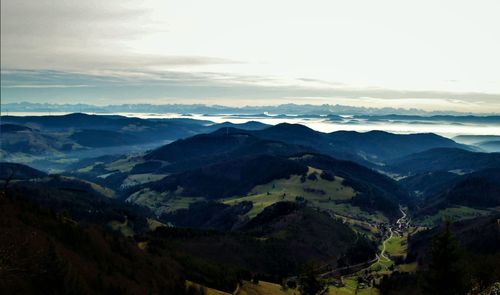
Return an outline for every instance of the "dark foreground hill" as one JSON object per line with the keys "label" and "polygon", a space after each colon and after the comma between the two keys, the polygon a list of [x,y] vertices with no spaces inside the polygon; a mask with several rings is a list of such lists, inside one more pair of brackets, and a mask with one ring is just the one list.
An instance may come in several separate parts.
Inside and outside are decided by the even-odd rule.
{"label": "dark foreground hill", "polygon": [[23,198],[43,207],[51,209],[58,213],[64,212],[82,224],[91,224],[108,225],[112,222],[118,223],[122,223],[126,222],[127,227],[134,232],[143,232],[149,230],[148,222],[147,218],[152,214],[147,209],[134,206],[133,204],[125,203],[115,198],[114,192],[106,188],[91,182],[75,178],[56,175],[48,175],[37,170],[21,164],[0,163],[0,168],[2,168],[2,174],[7,174],[6,177],[0,177],[0,185],[3,189],[7,189],[13,193],[24,196]]}
{"label": "dark foreground hill", "polygon": [[197,256],[218,264],[236,266],[250,270],[274,281],[278,281],[282,278],[300,272],[301,266],[308,262],[313,261],[318,263],[328,261],[335,265],[353,264],[369,260],[374,257],[376,248],[374,244],[366,238],[356,233],[347,225],[338,220],[333,219],[327,214],[300,204],[289,202],[279,202],[267,208],[239,231],[228,233],[193,230],[185,230],[177,228],[158,228],[155,233],[158,240],[153,239],[150,243],[150,247],[156,251],[164,251],[170,247],[179,247],[178,251]]}
{"label": "dark foreground hill", "polygon": [[134,244],[122,237],[109,233],[98,226],[83,228],[67,216],[54,214],[51,210],[44,209],[24,200],[22,195],[12,191],[0,191],[0,251],[1,255],[0,280],[0,293],[5,294],[170,294],[185,294],[184,280],[178,264],[169,257],[154,257],[140,249]]}
{"label": "dark foreground hill", "polygon": [[[108,189],[87,181],[58,175],[48,175],[23,165],[16,164],[18,171],[31,171],[30,175],[16,174],[2,191],[6,202],[24,204],[30,208],[47,208],[34,210],[33,214],[41,210],[84,231],[97,228],[104,234],[108,231],[135,237],[148,248],[149,253],[163,257],[174,256],[187,278],[229,291],[234,289],[236,280],[246,273],[261,273],[279,282],[284,276],[298,273],[303,265],[311,260],[318,262],[327,261],[335,265],[346,265],[366,261],[373,257],[376,247],[366,236],[357,233],[348,225],[319,209],[309,207],[305,201],[289,202],[279,202],[266,208],[252,220],[241,217],[252,208],[251,202],[242,202],[233,206],[215,202],[201,202],[192,204],[189,208],[161,216],[160,220],[182,228],[165,228],[158,220],[153,228],[149,223],[154,217],[147,209],[133,205],[115,197]],[[219,196],[229,189],[245,189],[261,181],[266,182],[270,179],[285,178],[291,174],[301,174],[308,171],[307,166],[287,158],[268,156],[259,156],[251,158],[241,158],[236,161],[208,166],[205,171],[197,171],[185,184],[193,184],[191,191],[187,190],[188,195],[208,193],[205,189],[215,182],[227,184],[215,187],[221,191],[212,196]],[[218,250],[221,242],[241,250],[230,254]],[[217,181],[199,180],[206,176],[197,172],[220,177]],[[118,224],[128,230],[116,231],[110,224]],[[271,259],[278,251],[280,256]],[[197,230],[185,229],[185,227],[197,228]],[[235,191],[230,191],[227,195],[233,195]],[[199,241],[206,239],[206,244]]]}
{"label": "dark foreground hill", "polygon": [[[479,255],[491,255],[496,253],[500,253],[500,214],[490,216],[480,217],[475,219],[458,221],[452,223],[451,230],[455,237],[463,248],[470,252]],[[427,252],[433,238],[442,230],[442,226],[422,232],[411,237],[409,244],[409,255],[411,259],[424,260],[428,259]]]}
{"label": "dark foreground hill", "polygon": [[[297,274],[305,263],[312,261],[321,262],[328,261],[332,266],[353,264],[373,259],[376,249],[375,244],[364,236],[353,231],[349,226],[325,213],[301,203],[281,202],[267,208],[251,222],[238,230],[229,232],[200,230],[159,226],[152,232],[136,229],[141,214],[129,205],[106,201],[81,183],[69,183],[48,177],[48,182],[15,182],[0,194],[0,225],[2,232],[0,239],[0,250],[3,254],[0,281],[0,289],[8,294],[15,292],[37,294],[40,289],[44,292],[65,294],[74,289],[81,294],[183,294],[184,278],[223,290],[232,291],[240,279],[250,279],[250,274],[258,274],[279,283],[284,277]],[[109,220],[124,217],[138,235],[126,239],[106,226]]]}
{"label": "dark foreground hill", "polygon": [[407,262],[416,261],[418,264],[416,273],[400,273],[396,272],[389,276],[384,277],[379,285],[382,294],[494,294],[498,291],[498,287],[493,287],[500,279],[500,235],[500,215],[494,215],[461,221],[417,233],[409,238]]}

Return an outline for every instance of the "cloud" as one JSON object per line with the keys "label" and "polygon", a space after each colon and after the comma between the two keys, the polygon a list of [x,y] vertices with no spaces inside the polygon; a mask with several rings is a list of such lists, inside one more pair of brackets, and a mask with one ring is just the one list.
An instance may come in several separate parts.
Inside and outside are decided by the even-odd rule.
{"label": "cloud", "polygon": [[[1,17],[2,29],[2,36],[8,43],[15,42],[34,45],[61,46],[64,41],[69,39],[77,41],[80,46],[91,39],[113,39],[120,39],[124,36],[133,36],[138,37],[149,29],[155,22],[150,22],[140,26],[135,25],[135,20],[146,21],[149,14],[149,9],[139,7],[131,1],[103,1],[93,0],[79,1],[39,0],[35,1],[25,0],[4,0],[2,4]],[[56,44],[50,44],[55,40]]]}
{"label": "cloud", "polygon": [[189,55],[155,54],[135,51],[129,47],[129,42],[141,40],[147,36],[168,30],[167,21],[152,17],[153,7],[141,6],[135,1],[103,1],[97,0],[75,1],[43,0],[32,1],[26,0],[2,0],[1,19],[1,68],[32,69],[84,70],[100,69],[163,68],[186,66],[213,65],[242,63],[229,59],[211,56]]}
{"label": "cloud", "polygon": [[72,88],[91,87],[88,85],[67,85],[47,84],[43,85],[29,84],[20,84],[18,85],[10,85],[2,86],[2,88]]}
{"label": "cloud", "polygon": [[83,102],[101,103],[104,99],[107,103],[160,103],[165,101],[179,103],[201,103],[230,105],[247,104],[261,105],[293,102],[297,103],[330,104],[342,104],[355,106],[421,108],[427,110],[456,110],[476,112],[500,112],[500,94],[432,91],[407,91],[390,89],[350,87],[340,83],[319,83],[315,80],[298,81],[280,80],[276,78],[205,72],[196,73],[175,71],[106,70],[97,71],[93,74],[59,71],[15,70],[2,70],[2,100],[7,103],[23,100],[38,102],[53,102],[63,100],[74,103]]}
{"label": "cloud", "polygon": [[[344,99],[353,104],[363,103],[369,106],[392,104],[411,105],[435,102],[438,108],[469,107],[480,110],[500,112],[499,82],[497,77],[499,41],[493,37],[498,35],[497,1],[479,4],[457,5],[451,0],[436,5],[432,0],[416,3],[410,7],[383,1],[376,4],[367,1],[360,10],[359,5],[346,1],[320,1],[312,6],[308,1],[287,3],[287,9],[283,10],[283,3],[262,1],[243,4],[232,1],[198,2],[193,5],[191,1],[136,0],[1,0],[1,39],[2,101],[26,100],[79,102],[110,100],[110,104],[122,100],[145,102],[149,100],[172,99],[196,102],[219,101],[225,104],[274,102],[319,101],[333,102]],[[421,15],[426,15],[426,22],[421,21]],[[462,21],[471,16],[470,22]]]}

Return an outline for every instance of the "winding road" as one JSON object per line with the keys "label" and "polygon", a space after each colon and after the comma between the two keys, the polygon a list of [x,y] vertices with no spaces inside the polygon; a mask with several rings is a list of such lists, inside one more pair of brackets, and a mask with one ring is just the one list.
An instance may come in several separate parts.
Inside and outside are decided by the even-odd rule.
{"label": "winding road", "polygon": [[[392,238],[394,234],[393,227],[389,226],[390,235],[384,240],[382,244],[382,248],[380,254],[376,254],[376,257],[372,260],[357,264],[339,268],[329,270],[320,274],[319,277],[326,277],[328,276],[342,273],[343,276],[350,275],[359,272],[363,270],[368,269],[373,265],[379,262],[384,258],[385,262],[390,261],[390,258],[387,257],[385,253],[386,251],[386,243]],[[407,216],[406,212],[399,205],[399,209],[403,216],[397,220],[395,224],[399,230],[403,224]],[[298,276],[294,276],[287,279],[288,280],[295,280]],[[320,267],[319,269],[322,269],[328,265],[328,264]],[[333,215],[329,212],[331,217],[333,218]],[[408,224],[407,220],[405,224]]]}
{"label": "winding road", "polygon": [[382,250],[380,254],[381,255],[376,255],[379,257],[379,261],[381,256],[383,258],[387,261],[391,261],[390,260],[385,254],[386,248],[386,243],[393,237],[393,233],[391,228],[389,228],[390,235],[385,241],[384,239]]}
{"label": "winding road", "polygon": [[396,224],[397,224],[400,229],[403,222],[406,218],[407,216],[406,212],[404,212],[400,204],[399,206],[399,208],[400,212],[404,215],[399,219],[397,220]]}
{"label": "winding road", "polygon": [[[394,233],[391,227],[389,227],[389,230],[390,234],[388,238],[384,240],[382,250],[380,254],[380,257],[384,258],[386,261],[390,261],[390,259],[385,255],[386,249],[386,243],[393,237]],[[401,205],[399,205],[399,209],[402,214],[402,217],[397,220],[396,223],[398,229],[402,229],[401,228],[403,224],[404,223],[408,224],[408,221],[405,222],[407,215],[405,211],[403,210]]]}

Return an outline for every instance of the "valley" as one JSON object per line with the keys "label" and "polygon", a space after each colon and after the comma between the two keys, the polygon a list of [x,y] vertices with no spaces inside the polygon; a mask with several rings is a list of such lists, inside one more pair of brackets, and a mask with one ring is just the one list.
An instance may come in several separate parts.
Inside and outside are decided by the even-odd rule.
{"label": "valley", "polygon": [[500,58],[500,1],[380,1],[304,0],[291,1],[67,0],[1,0],[0,131],[0,295],[500,295]]}
{"label": "valley", "polygon": [[[8,133],[2,132],[3,154],[11,160],[20,155],[12,149],[24,144],[22,164],[2,162],[0,176],[5,192],[14,203],[21,199],[55,212],[83,229],[97,226],[121,237],[151,257],[169,257],[179,268],[175,268],[187,290],[205,294],[256,294],[297,294],[304,283],[304,268],[310,264],[315,278],[332,294],[386,294],[388,286],[404,288],[389,281],[404,279],[418,285],[417,277],[428,267],[426,252],[432,239],[446,222],[472,224],[500,213],[500,163],[498,153],[480,152],[473,147],[433,134],[394,134],[376,131],[363,133],[341,131],[329,133],[319,132],[298,124],[281,124],[270,126],[258,123],[230,124],[214,124],[193,120],[153,120],[76,114],[61,118],[9,118]],[[50,164],[28,166],[37,157],[48,159],[60,157],[58,168]],[[463,230],[460,234],[467,243],[477,238],[474,231]],[[487,249],[475,250],[484,255],[496,255],[496,250]],[[77,131],[90,124],[100,132]],[[118,136],[134,137],[134,148],[124,139]],[[61,150],[61,143],[72,145],[71,151]],[[57,133],[62,143],[52,136]],[[101,141],[102,136],[110,140]]]}

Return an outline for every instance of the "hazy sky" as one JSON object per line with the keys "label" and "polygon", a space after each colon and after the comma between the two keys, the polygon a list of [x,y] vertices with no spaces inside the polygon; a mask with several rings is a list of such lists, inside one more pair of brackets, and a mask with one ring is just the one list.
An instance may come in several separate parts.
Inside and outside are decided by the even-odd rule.
{"label": "hazy sky", "polygon": [[338,1],[236,1],[186,1],[126,1],[1,0],[1,35],[2,103],[21,101],[71,103],[81,102],[99,104],[134,103],[197,103],[236,105],[261,105],[283,103],[323,103],[378,107],[414,107],[430,110],[447,110],[481,112],[500,112],[500,1],[421,0],[417,1],[394,0]]}

